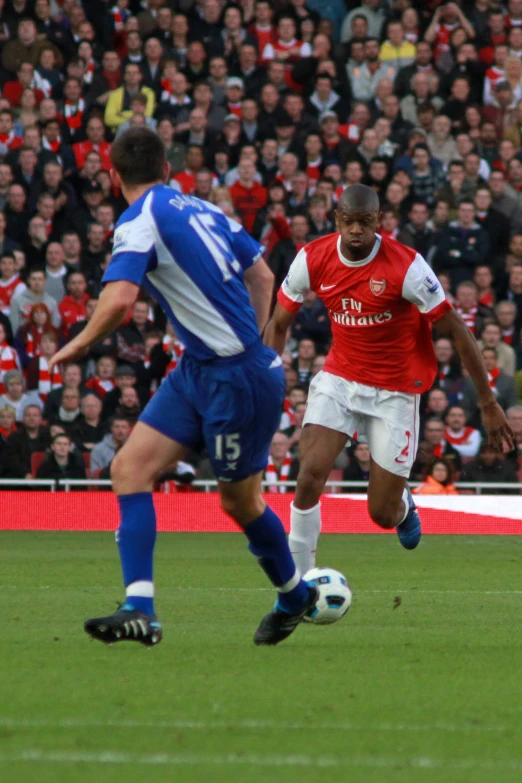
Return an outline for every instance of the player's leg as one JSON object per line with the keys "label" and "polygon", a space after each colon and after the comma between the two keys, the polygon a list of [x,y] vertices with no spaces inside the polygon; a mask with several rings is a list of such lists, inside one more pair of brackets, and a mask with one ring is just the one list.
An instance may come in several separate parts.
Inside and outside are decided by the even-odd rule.
{"label": "player's leg", "polygon": [[[114,615],[88,620],[84,626],[87,633],[107,643],[126,640],[135,640],[150,646],[161,641],[161,627],[156,619],[154,607],[153,558],[156,535],[156,518],[152,495],[153,485],[159,473],[169,465],[182,457],[187,445],[197,447],[201,442],[201,425],[198,417],[187,400],[182,373],[175,372],[167,379],[147,406],[129,439],[115,457],[111,466],[111,474],[120,509],[120,525],[116,533],[126,594],[125,604]],[[176,409],[176,418],[170,414]]]}
{"label": "player's leg", "polygon": [[305,583],[297,569],[291,554],[281,520],[265,502],[261,492],[262,471],[243,480],[232,483],[220,483],[221,501],[223,509],[241,526],[249,542],[249,548],[263,570],[276,589],[278,597],[274,609],[265,616],[255,634],[254,640],[257,645],[274,645],[286,639],[314,606],[318,596],[316,588]]}
{"label": "player's leg", "polygon": [[385,529],[394,528],[402,522],[406,514],[407,504],[405,504],[405,496],[406,478],[392,473],[379,465],[373,458],[371,464],[368,491],[368,512],[373,522]]}
{"label": "player's leg", "polygon": [[120,526],[116,533],[128,603],[146,614],[154,614],[153,597],[153,555],[156,537],[156,518],[152,495],[153,485],[160,472],[183,456],[185,447],[140,420],[134,428],[129,440],[116,455],[111,466],[113,489],[117,496],[120,510]]}
{"label": "player's leg", "polygon": [[244,531],[249,543],[249,548],[279,593],[278,600],[282,608],[289,612],[299,611],[308,599],[308,590],[299,573],[291,556],[283,526],[280,519],[264,500],[261,491],[262,471],[241,481],[230,483],[220,483],[221,502],[223,510],[232,517]]}
{"label": "player's leg", "polygon": [[285,381],[280,360],[271,349],[262,348],[252,356],[247,356],[236,364],[207,368],[200,375],[199,386],[204,438],[219,483],[223,509],[242,527],[249,543],[249,548],[278,592],[276,607],[263,621],[254,638],[256,644],[277,644],[293,632],[308,610],[315,603],[317,592],[303,581],[292,559],[281,520],[266,504],[261,493],[262,473],[267,464],[270,442],[279,424]]}
{"label": "player's leg", "polygon": [[289,539],[290,549],[298,569],[304,574],[314,567],[317,544],[321,528],[320,503],[320,496],[337,457],[346,444],[347,438],[346,434],[322,425],[310,423],[304,426],[300,439],[299,450],[300,468],[297,483],[295,499],[291,506],[291,529]]}
{"label": "player's leg", "polygon": [[368,493],[368,506],[369,514],[373,521],[381,527],[387,529],[396,528],[401,544],[408,549],[414,549],[420,541],[421,535],[420,518],[407,482],[416,454],[418,439],[418,395],[396,395],[383,391],[377,391],[375,411],[380,415],[368,417],[366,425],[371,456],[372,457]]}

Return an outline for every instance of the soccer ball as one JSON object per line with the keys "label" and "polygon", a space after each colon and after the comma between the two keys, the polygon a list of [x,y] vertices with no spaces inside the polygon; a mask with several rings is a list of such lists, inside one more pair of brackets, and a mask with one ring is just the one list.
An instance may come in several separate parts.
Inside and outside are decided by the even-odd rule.
{"label": "soccer ball", "polygon": [[320,625],[331,624],[341,619],[346,613],[350,607],[352,599],[352,592],[345,577],[339,572],[331,568],[322,567],[309,570],[303,577],[305,581],[316,585],[319,589],[319,598],[313,610],[307,617],[310,622]]}

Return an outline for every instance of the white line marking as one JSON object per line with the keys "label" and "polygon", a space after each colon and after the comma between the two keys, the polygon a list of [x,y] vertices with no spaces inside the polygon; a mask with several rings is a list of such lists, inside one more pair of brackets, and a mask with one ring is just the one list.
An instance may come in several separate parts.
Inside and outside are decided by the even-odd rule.
{"label": "white line marking", "polygon": [[321,756],[299,755],[279,755],[263,756],[252,754],[181,754],[159,753],[141,754],[113,751],[75,751],[45,750],[36,748],[12,753],[0,753],[0,763],[24,762],[73,764],[78,763],[87,763],[113,765],[180,766],[229,766],[328,768],[399,768],[465,770],[497,770],[522,771],[522,760],[439,759],[430,757],[403,758],[399,757],[390,758]]}
{"label": "white line marking", "polygon": [[[355,593],[370,594],[394,594],[401,593],[447,595],[522,595],[522,590],[472,590],[468,589],[456,590],[430,590],[411,588],[392,587],[384,589],[355,589]],[[104,591],[108,592],[122,590],[121,586],[112,585],[104,586],[98,586],[88,585],[84,587],[52,586],[47,585],[37,586],[0,585],[0,590],[21,590],[25,591],[32,590],[45,590],[75,592]],[[160,587],[161,592],[177,591],[208,592],[273,592],[275,588],[251,587],[201,587],[181,585],[177,586]]]}
{"label": "white line marking", "polygon": [[235,721],[231,720],[205,721],[184,719],[171,721],[109,720],[103,721],[72,718],[64,718],[53,721],[42,719],[18,719],[0,716],[0,726],[11,728],[32,728],[69,729],[98,728],[192,730],[210,731],[231,730],[303,731],[307,730],[337,732],[361,731],[380,732],[417,731],[456,733],[501,733],[512,729],[502,725],[490,725],[439,723],[422,724],[380,723],[371,724],[349,723],[311,723],[250,719]]}

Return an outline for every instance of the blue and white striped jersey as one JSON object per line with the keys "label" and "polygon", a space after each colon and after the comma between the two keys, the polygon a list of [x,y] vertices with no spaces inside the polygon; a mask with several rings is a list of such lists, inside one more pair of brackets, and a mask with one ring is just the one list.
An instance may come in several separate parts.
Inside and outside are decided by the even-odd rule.
{"label": "blue and white striped jersey", "polygon": [[261,257],[263,249],[237,222],[227,218],[220,209],[195,197],[179,194],[164,184],[153,187],[127,209],[119,220],[115,232],[112,258],[103,278],[103,283],[125,280],[144,287],[162,307],[189,355],[200,360],[238,355],[260,338],[256,320],[243,279],[243,273]]}

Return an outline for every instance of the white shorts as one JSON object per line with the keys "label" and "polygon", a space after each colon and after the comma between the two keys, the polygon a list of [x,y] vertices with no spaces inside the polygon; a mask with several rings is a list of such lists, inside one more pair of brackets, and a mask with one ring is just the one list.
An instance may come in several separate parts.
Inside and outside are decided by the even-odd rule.
{"label": "white shorts", "polygon": [[420,395],[389,391],[350,381],[321,370],[311,382],[306,412],[303,424],[319,424],[368,443],[371,456],[378,465],[391,473],[408,478],[417,452],[419,432],[419,409]]}

